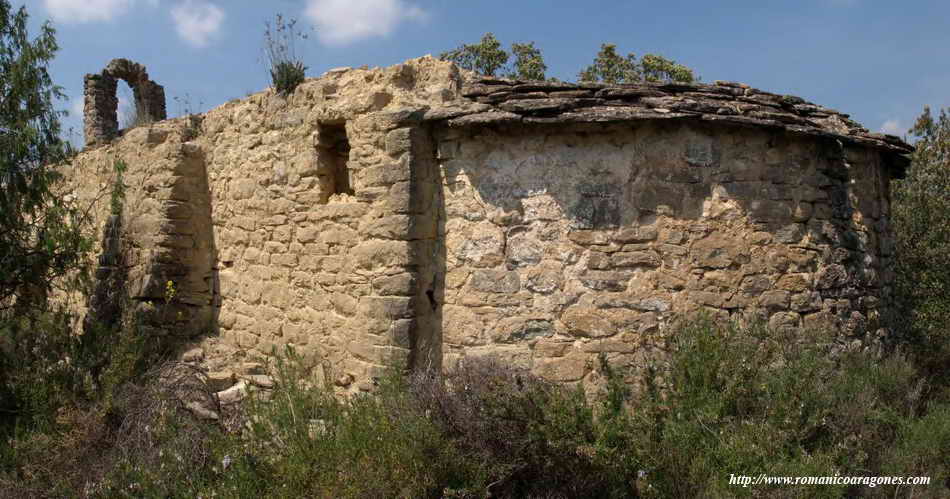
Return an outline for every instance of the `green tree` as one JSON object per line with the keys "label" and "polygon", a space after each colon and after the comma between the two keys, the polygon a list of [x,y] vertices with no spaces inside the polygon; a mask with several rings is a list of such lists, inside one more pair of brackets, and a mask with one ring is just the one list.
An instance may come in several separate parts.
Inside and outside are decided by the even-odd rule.
{"label": "green tree", "polygon": [[893,201],[893,218],[896,240],[896,272],[895,289],[901,317],[910,317],[895,322],[909,348],[916,351],[920,367],[947,386],[950,382],[950,267],[946,263],[950,250],[950,116],[945,108],[936,119],[926,107],[910,131],[918,140],[906,178],[895,183]]}
{"label": "green tree", "polygon": [[611,84],[622,83],[631,83],[641,81],[641,75],[634,54],[629,54],[625,57],[620,56],[616,51],[616,44],[603,44],[597,56],[591,65],[579,73],[578,77],[580,81],[597,81]]}
{"label": "green tree", "polygon": [[27,30],[28,15],[24,6],[14,12],[8,0],[0,0],[0,318],[13,307],[22,310],[27,302],[41,298],[50,287],[52,282],[75,267],[87,245],[80,230],[78,212],[70,208],[67,202],[51,189],[61,176],[52,166],[66,158],[69,152],[69,144],[60,137],[60,116],[66,113],[54,110],[54,101],[65,97],[61,88],[53,84],[48,71],[48,65],[58,48],[52,27],[47,23],[42,26],[38,37],[30,41]]}
{"label": "green tree", "polygon": [[652,82],[681,82],[688,83],[692,82],[696,79],[691,69],[674,61],[655,54],[646,54],[641,59],[641,73],[645,81]]}
{"label": "green tree", "polygon": [[639,62],[634,54],[630,53],[624,57],[617,53],[616,45],[604,43],[593,63],[579,73],[578,77],[580,81],[602,82],[612,84],[647,82],[691,82],[695,80],[692,70],[671,60],[655,54],[646,54]]}
{"label": "green tree", "polygon": [[528,43],[512,43],[511,50],[515,58],[513,69],[509,71],[508,77],[512,78],[527,80],[544,80],[547,67],[543,59],[540,49],[536,48],[533,41]]}
{"label": "green tree", "polygon": [[487,76],[497,76],[499,71],[507,64],[510,55],[502,48],[500,43],[490,31],[484,35],[478,44],[465,44],[453,50],[440,54],[439,59],[455,62],[459,67]]}
{"label": "green tree", "polygon": [[[72,330],[68,315],[50,307],[47,298],[54,283],[66,284],[73,279],[59,279],[82,267],[91,244],[83,235],[86,218],[55,186],[61,177],[55,166],[67,159],[70,152],[67,142],[60,137],[60,116],[66,114],[53,108],[55,101],[64,97],[61,89],[52,83],[47,67],[58,48],[52,27],[47,23],[42,26],[38,37],[30,40],[27,30],[28,15],[24,7],[13,10],[8,0],[0,0],[0,440],[11,429],[21,430],[47,424],[54,420],[57,409],[84,380],[73,369],[80,361],[75,354],[78,341]],[[4,448],[0,445],[0,465],[4,459]]]}
{"label": "green tree", "polygon": [[[490,31],[484,35],[478,44],[464,44],[456,49],[440,54],[440,59],[452,61],[462,68],[487,76],[503,76],[508,78],[524,80],[544,80],[547,68],[540,49],[535,46],[534,42],[522,43],[511,43],[511,55],[503,49],[501,44]],[[509,66],[508,62],[513,54],[514,62]]]}

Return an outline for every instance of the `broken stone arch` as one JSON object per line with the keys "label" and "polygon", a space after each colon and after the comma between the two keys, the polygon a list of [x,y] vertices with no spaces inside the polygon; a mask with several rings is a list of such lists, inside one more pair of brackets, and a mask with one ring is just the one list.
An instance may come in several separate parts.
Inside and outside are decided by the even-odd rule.
{"label": "broken stone arch", "polygon": [[84,79],[84,137],[87,146],[106,143],[118,135],[118,118],[117,114],[118,100],[116,95],[118,79],[124,80],[132,90],[137,112],[145,121],[160,121],[166,119],[166,106],[164,88],[150,79],[145,67],[127,59],[112,59],[100,74],[87,74]]}

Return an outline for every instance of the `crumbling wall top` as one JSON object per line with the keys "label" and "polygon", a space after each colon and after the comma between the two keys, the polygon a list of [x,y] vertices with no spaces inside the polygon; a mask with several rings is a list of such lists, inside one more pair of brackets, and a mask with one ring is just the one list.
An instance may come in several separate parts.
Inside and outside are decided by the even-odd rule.
{"label": "crumbling wall top", "polygon": [[123,58],[117,58],[109,62],[102,72],[102,74],[123,79],[131,84],[134,83],[149,81],[149,76],[145,66]]}

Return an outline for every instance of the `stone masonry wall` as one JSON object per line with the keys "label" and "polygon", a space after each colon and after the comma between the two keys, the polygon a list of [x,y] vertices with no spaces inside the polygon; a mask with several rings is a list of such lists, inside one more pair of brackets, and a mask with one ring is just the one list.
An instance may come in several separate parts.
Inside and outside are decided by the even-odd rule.
{"label": "stone masonry wall", "polygon": [[[321,377],[343,391],[372,389],[373,381],[389,364],[440,368],[441,350],[433,282],[438,276],[416,256],[432,254],[437,236],[434,197],[438,192],[434,145],[417,120],[407,119],[420,104],[458,99],[459,73],[453,65],[424,58],[380,71],[341,69],[302,84],[290,98],[269,91],[230,102],[206,114],[166,121],[128,130],[121,138],[83,151],[72,163],[73,195],[86,202],[97,198],[98,236],[109,219],[107,190],[116,177],[111,166],[117,157],[127,162],[128,202],[122,215],[123,239],[130,242],[130,299],[152,317],[174,317],[183,310],[192,321],[171,321],[152,334],[177,335],[184,346],[197,341],[216,380],[259,371],[258,362],[291,344]],[[172,313],[161,301],[169,280],[177,292]],[[174,225],[180,220],[192,220],[191,226]],[[181,268],[165,268],[174,260]]]}
{"label": "stone masonry wall", "polygon": [[[339,389],[368,389],[386,365],[440,365],[440,341],[431,334],[432,308],[416,306],[426,300],[432,275],[419,273],[426,266],[417,261],[437,236],[421,185],[437,185],[433,147],[418,126],[405,126],[403,109],[408,105],[456,98],[459,85],[454,67],[426,58],[382,71],[334,71],[320,81],[306,82],[288,102],[270,93],[215,109],[205,119],[203,130],[209,152],[209,173],[215,193],[212,207],[218,253],[221,305],[217,323],[221,341],[236,355],[270,356],[272,349],[291,344],[311,359]],[[341,151],[348,178],[327,178],[338,175]],[[343,150],[333,143],[344,137],[348,144]]]}
{"label": "stone masonry wall", "polygon": [[[89,149],[76,158],[71,166],[76,173],[67,177],[72,188],[70,194],[81,206],[92,206],[96,223],[93,235],[106,235],[100,242],[96,289],[94,294],[114,302],[107,309],[113,314],[130,307],[136,313],[145,333],[182,342],[200,332],[206,332],[213,317],[214,261],[210,193],[203,149],[189,139],[189,129],[184,120],[176,120],[153,127],[142,127],[129,131],[120,142],[108,147]],[[112,190],[119,179],[115,166],[118,161],[128,165],[121,178],[126,191],[121,202],[121,213],[113,216],[110,209]],[[100,321],[113,322],[116,317],[95,317]],[[121,275],[122,279],[104,279],[112,274]],[[171,293],[175,296],[173,303],[166,303]],[[119,260],[121,268],[114,268]]]}
{"label": "stone masonry wall", "polygon": [[775,328],[831,326],[852,340],[881,334],[880,307],[890,293],[887,285],[892,244],[887,231],[888,204],[887,175],[875,151],[762,130],[679,123],[647,122],[632,125],[512,126],[462,130],[446,128],[438,134],[445,193],[446,282],[443,334],[445,361],[448,365],[467,355],[497,354],[546,378],[567,383],[591,379],[597,354],[605,353],[614,363],[636,363],[649,333],[655,332],[675,314],[703,309],[721,318],[760,317]]}
{"label": "stone masonry wall", "polygon": [[[607,86],[465,78],[454,65],[426,57],[383,69],[339,69],[305,82],[287,98],[270,90],[224,104],[206,114],[152,123],[92,143],[69,167],[70,197],[94,204],[100,241],[100,281],[88,308],[95,317],[116,313],[104,300],[127,274],[121,290],[147,333],[178,341],[189,359],[202,359],[219,389],[261,381],[261,361],[292,345],[320,380],[345,393],[370,390],[385,366],[439,370],[469,355],[496,355],[556,382],[597,384],[593,367],[599,353],[620,365],[640,362],[646,340],[678,314],[704,310],[722,318],[761,318],[775,328],[831,326],[847,341],[873,341],[886,332],[880,319],[890,296],[889,180],[900,173],[908,146],[895,137],[872,134],[836,111],[736,84]],[[121,215],[110,214],[108,191],[116,180],[115,160],[129,164],[122,180],[128,187]]]}

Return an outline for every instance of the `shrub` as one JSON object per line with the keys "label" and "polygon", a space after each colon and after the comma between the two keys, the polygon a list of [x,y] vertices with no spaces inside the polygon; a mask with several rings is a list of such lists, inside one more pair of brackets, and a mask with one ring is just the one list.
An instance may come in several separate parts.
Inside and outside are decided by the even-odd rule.
{"label": "shrub", "polygon": [[[924,382],[904,356],[895,354],[880,358],[842,350],[825,333],[784,333],[699,320],[666,331],[666,357],[633,373],[616,372],[602,357],[599,368],[608,383],[599,403],[590,402],[580,389],[552,384],[491,358],[468,358],[441,377],[428,372],[407,376],[394,370],[381,378],[374,393],[341,398],[314,378],[292,349],[275,361],[275,389],[255,392],[238,408],[218,407],[200,371],[174,362],[121,385],[110,400],[83,412],[70,410],[61,416],[69,432],[36,434],[15,441],[16,471],[0,475],[0,485],[22,496],[89,495],[95,497],[672,497],[792,496],[827,497],[943,497],[950,491],[945,451],[950,442],[950,411],[947,404],[923,404]],[[910,489],[893,486],[742,487],[728,484],[730,475],[759,475],[783,476],[930,476],[935,483]],[[196,400],[220,417],[214,421],[197,420],[189,403]],[[623,374],[637,377],[639,384],[626,384]]]}
{"label": "shrub", "polygon": [[438,492],[448,463],[453,460],[445,455],[451,451],[438,428],[426,418],[409,396],[404,380],[395,375],[382,380],[377,396],[363,395],[348,399],[336,398],[330,390],[315,386],[297,356],[290,349],[276,364],[276,385],[272,394],[256,393],[247,401],[245,430],[240,436],[227,439],[216,451],[217,463],[228,463],[227,468],[219,467],[218,482],[211,488],[228,496],[299,497],[431,497]]}
{"label": "shrub", "polygon": [[279,93],[286,95],[292,93],[297,86],[304,81],[306,68],[300,61],[280,61],[275,64],[271,71],[272,82]]}
{"label": "shrub", "polygon": [[943,109],[936,118],[926,107],[910,132],[919,138],[906,178],[894,184],[893,216],[896,240],[896,274],[894,285],[899,307],[893,325],[902,346],[914,354],[914,360],[927,375],[945,387],[950,385],[950,280],[950,267],[944,264],[950,251],[950,154],[950,115]]}
{"label": "shrub", "polygon": [[[201,370],[194,366],[177,362],[167,362],[150,370],[142,376],[121,386],[108,406],[104,407],[100,416],[114,428],[112,439],[103,459],[110,464],[105,473],[85,486],[97,497],[192,497],[214,480],[216,462],[213,455],[215,444],[222,435],[220,419],[222,411]],[[215,414],[216,420],[202,421],[197,414]]]}
{"label": "shrub", "polygon": [[593,409],[581,390],[557,386],[490,358],[466,358],[457,368],[447,373],[444,384],[430,376],[418,376],[413,380],[411,389],[429,416],[443,428],[448,438],[465,458],[456,478],[465,480],[452,485],[459,495],[471,497],[623,497],[629,494],[635,467],[616,452],[622,442],[595,419]]}
{"label": "shrub", "polygon": [[23,431],[46,430],[55,427],[57,411],[62,407],[73,403],[86,395],[89,387],[87,377],[78,361],[79,344],[71,334],[71,320],[66,313],[52,312],[38,316],[0,322],[0,340],[3,344],[3,350],[0,354],[0,430],[0,438]]}
{"label": "shrub", "polygon": [[947,449],[950,449],[950,404],[936,404],[921,417],[907,419],[901,426],[895,438],[894,445],[886,446],[883,456],[881,468],[886,474],[897,476],[930,476],[932,481],[929,486],[907,487],[880,487],[878,493],[880,497],[893,497],[899,489],[909,493],[916,497],[945,497],[950,486],[950,462],[947,458]]}
{"label": "shrub", "polygon": [[142,342],[132,329],[117,330],[105,327],[87,328],[82,337],[71,334],[72,322],[66,314],[48,314],[43,322],[35,322],[32,329],[17,344],[24,349],[18,365],[8,366],[11,375],[5,379],[12,392],[11,399],[17,401],[14,426],[6,428],[1,435],[7,445],[0,446],[0,490],[17,490],[18,497],[72,497],[88,483],[95,483],[109,472],[117,461],[115,454],[125,423],[124,408],[155,398],[150,394],[129,402],[132,379],[151,379],[144,369]]}
{"label": "shrub", "polygon": [[298,85],[304,81],[307,67],[298,59],[295,49],[295,42],[297,38],[304,39],[308,38],[307,34],[297,30],[297,19],[286,21],[281,14],[277,14],[273,26],[269,22],[265,23],[264,42],[264,50],[272,83],[279,94],[288,95],[292,93]]}
{"label": "shrub", "polygon": [[629,497],[636,469],[624,447],[630,442],[617,437],[625,432],[606,430],[593,415],[593,410],[581,391],[559,387],[489,359],[469,359],[443,379],[422,373],[408,378],[394,371],[380,380],[377,392],[340,400],[328,390],[311,386],[311,378],[292,351],[277,363],[276,387],[272,393],[252,395],[246,406],[244,431],[215,443],[215,463],[229,463],[218,467],[208,488],[226,496],[337,497]]}
{"label": "shrub", "polygon": [[[921,410],[923,382],[907,358],[897,352],[881,359],[862,352],[839,351],[831,335],[819,332],[782,333],[759,327],[720,326],[703,319],[668,332],[669,362],[644,369],[645,394],[634,400],[633,432],[644,436],[635,450],[647,473],[641,493],[654,497],[788,495],[790,486],[743,488],[728,484],[730,474],[786,476],[817,476],[842,475],[865,476],[906,474],[896,467],[897,458],[882,458],[904,434],[913,434],[912,427]],[[806,489],[810,497],[849,497],[894,491],[893,487],[825,486]],[[911,439],[904,440],[904,454],[933,455],[933,445]],[[930,458],[911,475],[940,476],[942,463]],[[931,492],[944,495],[948,491],[937,483]]]}

